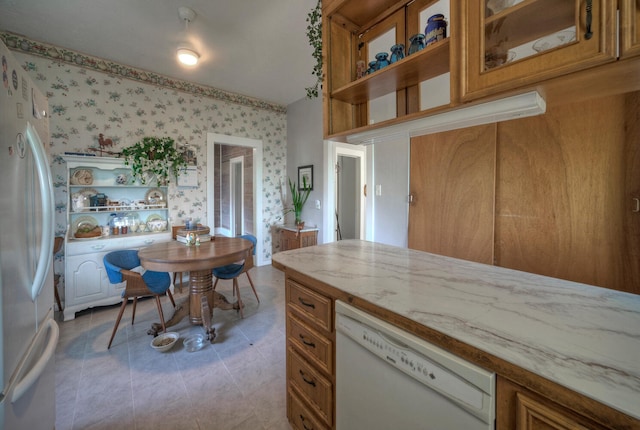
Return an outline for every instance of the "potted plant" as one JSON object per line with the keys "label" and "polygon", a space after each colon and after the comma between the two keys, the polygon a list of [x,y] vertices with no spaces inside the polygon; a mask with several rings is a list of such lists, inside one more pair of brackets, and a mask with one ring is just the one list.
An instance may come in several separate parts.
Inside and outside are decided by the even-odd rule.
{"label": "potted plant", "polygon": [[303,185],[302,190],[299,190],[295,183],[289,179],[289,187],[291,191],[292,207],[288,209],[285,213],[294,212],[295,218],[295,223],[300,229],[305,224],[301,219],[301,215],[302,209],[308,198],[312,189],[307,185],[306,178],[303,178]]}
{"label": "potted plant", "polygon": [[170,176],[177,177],[180,171],[186,168],[187,164],[182,155],[177,150],[174,140],[169,137],[160,138],[158,137],[144,137],[142,140],[122,150],[122,154],[125,158],[125,164],[131,167],[133,177],[139,180],[144,186],[149,181],[155,178],[159,185],[168,184]]}

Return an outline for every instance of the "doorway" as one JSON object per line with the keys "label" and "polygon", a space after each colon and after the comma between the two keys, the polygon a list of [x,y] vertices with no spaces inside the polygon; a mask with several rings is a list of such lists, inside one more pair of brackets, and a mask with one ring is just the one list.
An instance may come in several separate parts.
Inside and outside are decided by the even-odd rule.
{"label": "doorway", "polygon": [[[245,233],[253,234],[257,238],[256,253],[256,265],[263,265],[269,262],[264,256],[263,199],[263,188],[262,184],[263,168],[263,142],[259,140],[213,133],[207,133],[207,191],[206,195],[207,215],[207,225],[218,234],[229,236]],[[222,173],[220,148],[223,146],[252,153],[249,162],[244,156],[242,167],[235,173],[242,178],[241,184],[237,178],[234,183],[234,188],[238,187],[232,200],[231,195],[233,177],[230,159],[228,164],[229,174],[225,177]],[[216,220],[216,200],[220,208],[220,213],[227,221],[225,227],[220,227],[220,219]],[[242,227],[232,227],[237,224],[236,215],[240,216]],[[229,197],[222,200],[222,190],[226,190]],[[244,197],[251,194],[251,200]],[[234,217],[230,218],[233,211]]]}
{"label": "doorway", "polygon": [[336,165],[336,240],[351,239],[360,239],[360,199],[358,199],[358,194],[363,185],[360,182],[360,165],[358,157],[343,155],[338,155],[338,159]]}
{"label": "doorway", "polygon": [[327,243],[347,239],[370,239],[370,233],[368,230],[366,213],[370,213],[367,203],[366,195],[367,171],[367,147],[329,141],[325,141],[325,173],[326,183],[324,191],[325,209],[323,227],[324,236],[323,243]]}

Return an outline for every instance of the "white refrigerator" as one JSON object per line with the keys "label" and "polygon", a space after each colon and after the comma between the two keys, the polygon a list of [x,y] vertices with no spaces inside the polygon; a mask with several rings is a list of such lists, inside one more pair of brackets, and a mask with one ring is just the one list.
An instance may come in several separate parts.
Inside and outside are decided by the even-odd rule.
{"label": "white refrigerator", "polygon": [[54,231],[54,200],[47,145],[49,137],[46,99],[36,87],[5,45],[0,40],[0,58],[2,62],[2,83],[0,87],[0,334],[0,429],[10,430],[27,429],[55,429],[55,390],[54,355],[59,333],[58,326],[53,318],[53,274],[52,267]]}

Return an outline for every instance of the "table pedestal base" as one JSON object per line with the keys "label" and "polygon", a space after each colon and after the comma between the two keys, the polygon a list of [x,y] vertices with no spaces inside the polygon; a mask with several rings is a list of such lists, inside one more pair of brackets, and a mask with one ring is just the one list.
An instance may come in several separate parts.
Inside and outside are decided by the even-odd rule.
{"label": "table pedestal base", "polygon": [[[164,323],[167,328],[177,324],[184,318],[189,316],[190,322],[195,325],[203,325],[202,310],[202,297],[206,297],[212,315],[214,307],[225,310],[238,309],[238,304],[229,302],[224,295],[213,291],[212,274],[211,270],[204,271],[194,271],[190,272],[190,291],[189,298],[183,300],[177,303],[172,317]],[[162,325],[159,323],[153,323],[151,329],[146,333],[155,336],[162,331]],[[210,327],[205,327],[205,333],[209,331]]]}
{"label": "table pedestal base", "polygon": [[190,273],[190,285],[189,302],[190,310],[189,314],[191,323],[195,325],[201,325],[203,321],[201,313],[201,298],[206,297],[210,309],[212,310],[214,306],[213,290],[212,285],[212,270],[206,270],[204,271],[194,271]]}

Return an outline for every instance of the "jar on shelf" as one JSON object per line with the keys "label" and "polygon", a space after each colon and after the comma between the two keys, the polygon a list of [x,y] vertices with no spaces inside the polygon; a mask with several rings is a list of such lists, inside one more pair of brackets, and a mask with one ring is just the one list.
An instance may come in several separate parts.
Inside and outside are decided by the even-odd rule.
{"label": "jar on shelf", "polygon": [[390,63],[394,63],[404,58],[404,44],[396,44],[391,47],[391,52]]}
{"label": "jar on shelf", "polygon": [[377,54],[376,55],[376,70],[379,70],[389,65],[390,63],[388,58],[389,54],[385,52],[381,52]]}
{"label": "jar on shelf", "polygon": [[371,74],[375,72],[376,71],[376,67],[377,61],[370,61],[368,65],[367,74]]}
{"label": "jar on shelf", "polygon": [[425,48],[425,35],[420,33],[414,35],[409,38],[410,46],[409,45],[408,55],[411,55]]}
{"label": "jar on shelf", "polygon": [[444,18],[444,15],[440,14],[436,14],[428,18],[426,27],[425,28],[425,47],[437,42],[446,38],[446,31],[447,23]]}

